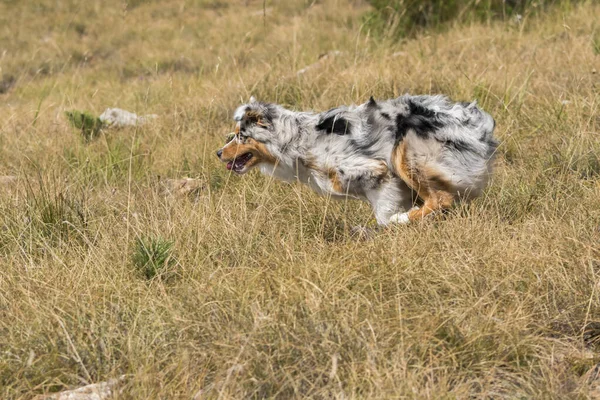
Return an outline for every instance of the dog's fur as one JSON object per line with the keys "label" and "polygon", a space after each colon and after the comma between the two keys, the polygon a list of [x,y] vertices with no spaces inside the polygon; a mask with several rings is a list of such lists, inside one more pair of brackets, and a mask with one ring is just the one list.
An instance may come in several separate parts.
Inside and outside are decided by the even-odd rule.
{"label": "dog's fur", "polygon": [[[379,224],[404,223],[420,219],[433,212],[449,208],[456,200],[472,198],[480,194],[487,184],[497,143],[493,136],[495,121],[474,103],[454,103],[443,96],[415,96],[405,95],[392,100],[376,101],[372,98],[366,103],[356,106],[343,106],[321,113],[290,111],[279,105],[259,102],[253,98],[234,112],[234,119],[237,123],[234,137],[216,154],[230,169],[241,175],[257,165],[263,173],[288,181],[300,180],[319,193],[336,197],[348,196],[365,200],[371,204]],[[415,207],[414,193],[420,198],[420,207]]]}

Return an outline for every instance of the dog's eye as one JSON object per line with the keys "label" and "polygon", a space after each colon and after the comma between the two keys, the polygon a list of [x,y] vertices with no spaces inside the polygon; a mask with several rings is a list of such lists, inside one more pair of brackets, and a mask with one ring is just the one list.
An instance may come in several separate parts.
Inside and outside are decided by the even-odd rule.
{"label": "dog's eye", "polygon": [[226,136],[226,140],[225,144],[226,144],[232,141],[236,136],[236,134],[235,133],[231,133]]}

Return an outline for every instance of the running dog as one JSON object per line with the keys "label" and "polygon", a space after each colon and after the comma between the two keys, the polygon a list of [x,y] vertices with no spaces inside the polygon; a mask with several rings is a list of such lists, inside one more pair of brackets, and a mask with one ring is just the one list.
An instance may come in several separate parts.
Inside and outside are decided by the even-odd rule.
{"label": "running dog", "polygon": [[216,152],[219,159],[227,164],[227,169],[242,175],[256,166],[265,174],[287,181],[300,181],[321,194],[336,197],[354,197],[371,203],[378,224],[407,223],[421,219],[431,213],[449,209],[456,200],[468,200],[478,196],[487,185],[492,169],[492,162],[498,143],[493,136],[495,123],[492,117],[474,103],[456,103],[443,96],[404,96],[379,102],[372,98],[364,104],[338,107],[322,113],[291,111],[279,105],[260,102],[252,97],[248,103],[241,106],[234,112],[235,129],[225,146]]}

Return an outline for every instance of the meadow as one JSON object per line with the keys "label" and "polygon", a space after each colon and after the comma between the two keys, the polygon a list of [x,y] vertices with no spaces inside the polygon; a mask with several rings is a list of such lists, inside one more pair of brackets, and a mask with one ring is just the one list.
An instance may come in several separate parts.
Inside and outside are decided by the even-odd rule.
{"label": "meadow", "polygon": [[[366,398],[475,399],[600,399],[600,90],[600,5],[593,1],[569,2],[535,15],[458,22],[400,37],[376,29],[368,20],[373,8],[364,0],[269,1],[197,0],[150,1],[0,0],[0,177],[0,249],[0,399],[25,399],[124,376],[117,399]],[[443,93],[460,102],[474,99],[495,118],[499,144],[494,179],[482,197],[443,216],[407,226],[390,226],[367,239],[351,234],[354,226],[375,226],[369,204],[324,198],[297,184],[284,184],[254,172],[243,177],[231,175],[214,155],[234,126],[231,113],[251,96],[300,110],[325,110],[335,106],[408,93]],[[91,141],[70,125],[64,112],[79,109],[97,116],[110,106],[159,117],[140,127],[103,130]],[[182,195],[164,190],[170,179],[193,178],[198,186]]]}

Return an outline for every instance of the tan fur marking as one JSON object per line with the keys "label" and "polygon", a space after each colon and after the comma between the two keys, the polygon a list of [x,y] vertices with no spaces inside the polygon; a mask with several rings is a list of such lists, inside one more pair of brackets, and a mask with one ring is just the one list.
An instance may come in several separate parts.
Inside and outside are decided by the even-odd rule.
{"label": "tan fur marking", "polygon": [[307,159],[301,160],[303,166],[309,169],[313,170],[318,171],[317,165],[316,164],[313,159],[309,158],[305,158]]}
{"label": "tan fur marking", "polygon": [[422,219],[426,216],[434,212],[443,210],[448,209],[453,205],[454,201],[454,195],[450,193],[442,191],[434,191],[429,194],[428,198],[424,200],[424,203],[422,207],[416,210],[413,210],[408,213],[408,217],[410,221],[416,221]]}
{"label": "tan fur marking", "polygon": [[418,195],[424,202],[423,206],[417,210],[413,210],[408,213],[409,220],[414,221],[419,220],[434,212],[450,208],[454,203],[456,191],[452,184],[442,177],[442,173],[427,165],[415,165],[407,156],[406,142],[403,142],[394,149],[392,157],[395,171]]}
{"label": "tan fur marking", "polygon": [[447,181],[438,171],[426,165],[422,170],[422,174],[427,181],[427,186],[432,190],[437,190],[444,191],[450,193],[457,192],[451,182]]}
{"label": "tan fur marking", "polygon": [[328,176],[332,184],[332,186],[333,190],[339,193],[343,193],[343,189],[341,181],[340,181],[338,173],[335,170],[331,169],[329,170],[328,171]]}
{"label": "tan fur marking", "polygon": [[244,119],[250,122],[256,123],[256,124],[260,126],[267,127],[268,125],[264,120],[264,116],[259,112],[255,110],[248,110],[244,116]]}
{"label": "tan fur marking", "polygon": [[381,180],[382,182],[385,181],[389,179],[389,174],[388,176],[389,171],[386,163],[382,161],[378,167],[373,171],[375,176]]}
{"label": "tan fur marking", "polygon": [[233,140],[224,147],[222,149],[223,152],[221,158],[222,161],[232,161],[237,157],[247,153],[252,153],[253,157],[246,163],[247,169],[259,163],[267,163],[274,164],[276,163],[276,159],[268,150],[265,145],[249,137],[244,143],[240,143],[236,140]]}
{"label": "tan fur marking", "polygon": [[336,192],[341,193],[345,192],[343,186],[339,178],[339,176],[336,170],[332,168],[325,170],[318,167],[315,161],[311,158],[307,158],[302,161],[303,166],[311,170],[324,177],[326,176],[330,181],[332,185],[332,189]]}
{"label": "tan fur marking", "polygon": [[275,164],[277,160],[276,159],[268,150],[264,144],[254,140],[255,139],[249,139],[249,141],[251,141],[255,148],[260,154],[262,158],[263,162],[267,162],[273,164]]}
{"label": "tan fur marking", "polygon": [[410,160],[408,159],[406,142],[401,142],[393,151],[393,164],[395,171],[402,180],[410,187],[417,192],[418,196],[424,200],[428,193],[428,187],[424,185],[427,182],[422,182],[419,178],[418,173],[418,169],[411,165]]}

